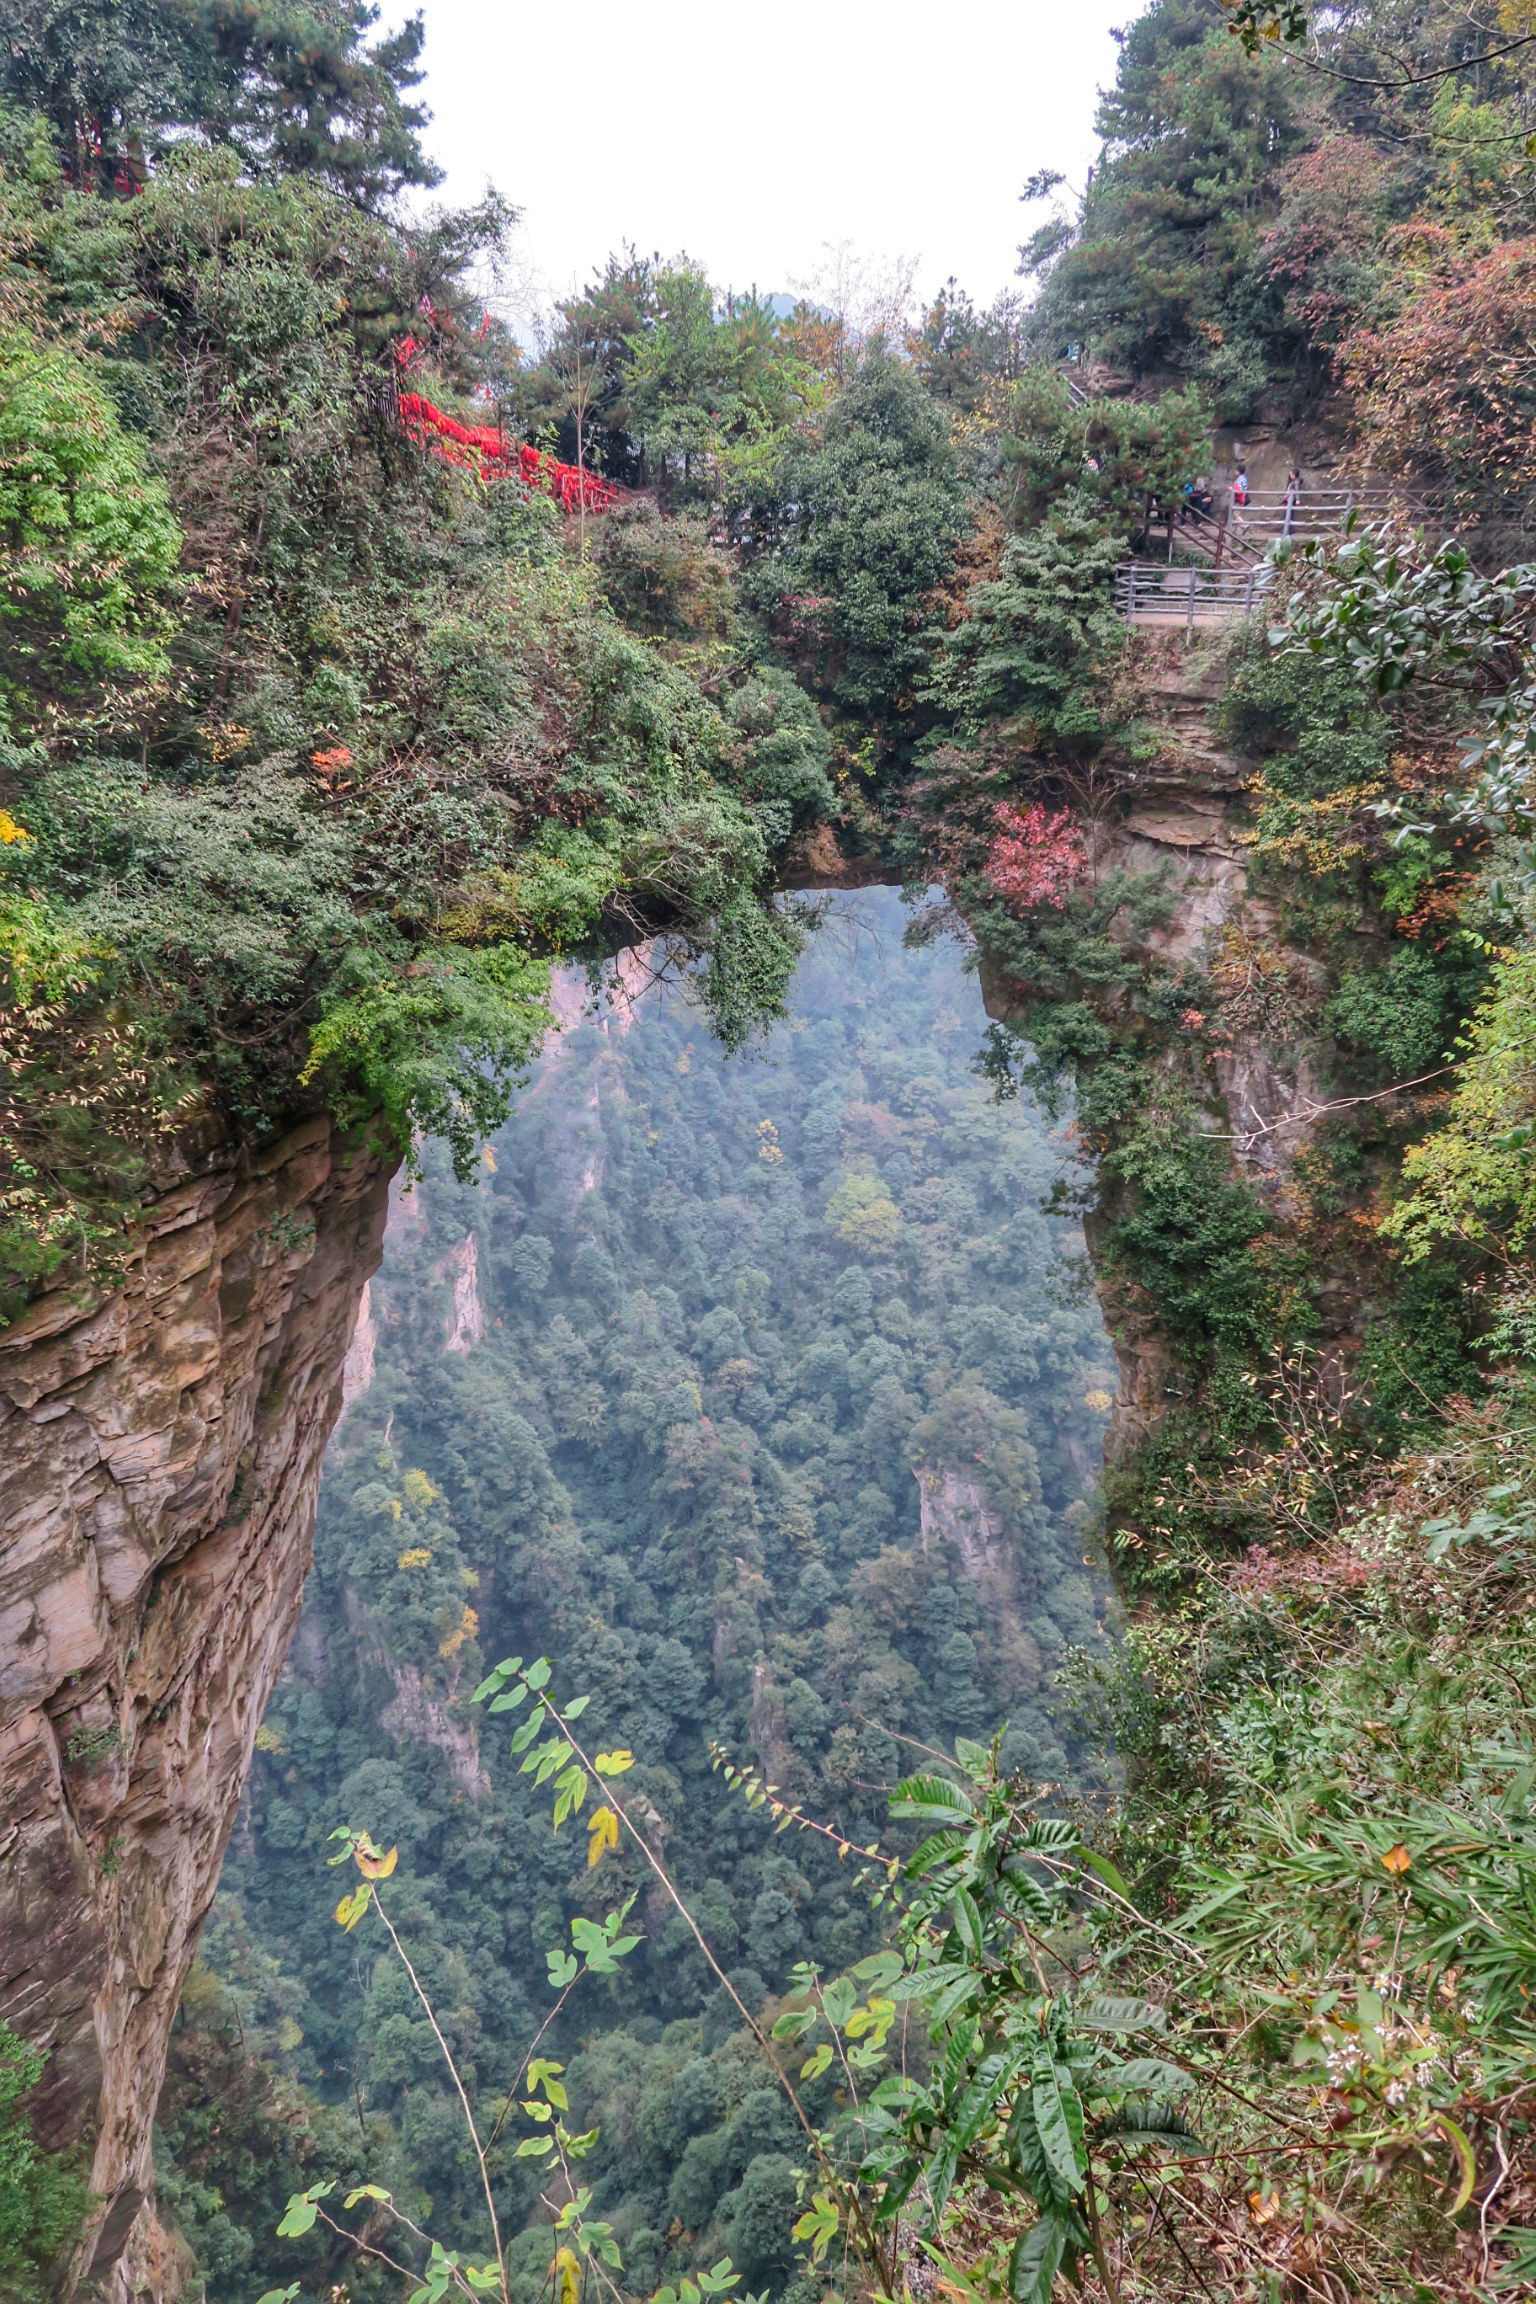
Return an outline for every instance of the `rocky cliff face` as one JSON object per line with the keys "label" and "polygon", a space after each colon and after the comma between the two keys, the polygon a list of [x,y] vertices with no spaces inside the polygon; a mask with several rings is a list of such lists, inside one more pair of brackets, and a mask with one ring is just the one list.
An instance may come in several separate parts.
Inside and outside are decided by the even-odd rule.
{"label": "rocky cliff face", "polygon": [[163,2252],[149,2199],[151,2129],[171,2019],[213,1893],[257,1727],[298,1618],[321,1466],[364,1284],[379,1260],[389,1176],[377,1155],[343,1142],[320,1116],[258,1156],[185,1174],[149,1207],[124,1284],[88,1303],[52,1292],[0,1337],[0,2015],[49,2056],[32,2108],[40,2143],[86,2157],[95,2204],[64,2289],[88,2287],[117,2303],[160,2295]]}
{"label": "rocky cliff face", "polygon": [[[1266,1206],[1283,1220],[1293,1214],[1295,1157],[1306,1149],[1322,1114],[1317,1062],[1324,1049],[1312,1022],[1319,963],[1279,938],[1274,907],[1252,892],[1242,834],[1247,821],[1246,782],[1258,764],[1234,756],[1217,737],[1213,724],[1226,673],[1220,643],[1190,648],[1178,635],[1143,642],[1139,679],[1159,739],[1154,757],[1119,772],[1089,835],[1094,875],[1157,876],[1169,901],[1162,923],[1133,947],[1168,963],[1197,963],[1218,988],[1220,1041],[1211,1072],[1189,1080],[1211,1130],[1229,1144],[1233,1163]],[[1134,1453],[1163,1420],[1175,1374],[1174,1357],[1153,1313],[1115,1285],[1104,1269],[1102,1245],[1116,1210],[1103,1203],[1085,1217],[1085,1231],[1121,1379],[1105,1453],[1111,1463]],[[1358,1276],[1323,1274],[1319,1293],[1324,1351],[1359,1322]],[[1022,988],[984,964],[980,978],[988,1015],[1027,1026],[1031,1000]]]}

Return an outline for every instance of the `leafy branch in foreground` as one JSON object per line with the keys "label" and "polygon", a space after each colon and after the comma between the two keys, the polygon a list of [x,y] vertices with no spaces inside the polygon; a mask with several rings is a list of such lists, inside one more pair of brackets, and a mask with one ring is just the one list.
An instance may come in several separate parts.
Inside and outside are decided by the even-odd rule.
{"label": "leafy branch in foreground", "polygon": [[[988,1749],[958,1738],[956,1777],[916,1774],[897,1787],[890,1814],[926,1834],[903,1868],[896,1949],[872,1955],[830,1983],[809,1963],[796,1969],[796,2000],[773,2027],[776,2037],[810,2046],[800,2077],[809,2086],[832,2074],[837,2100],[820,2143],[840,2182],[819,2189],[794,2230],[820,2263],[841,2231],[879,2294],[896,2293],[903,2253],[916,2243],[968,2290],[973,2279],[952,2262],[951,2232],[962,2186],[998,2196],[1006,2205],[982,2287],[1003,2284],[1015,2304],[1048,2304],[1057,2272],[1093,2268],[1111,2299],[1120,2296],[1106,2225],[1108,2180],[1128,2166],[1185,2159],[1200,2143],[1175,2106],[1192,2080],[1159,2046],[1169,2020],[1148,1998],[1105,1993],[1086,1920],[1094,1900],[1130,1912],[1124,1881],[1069,1819],[1036,1814],[998,1767],[999,1738]],[[917,2053],[897,2009],[918,2011],[927,2034]]]}
{"label": "leafy branch in foreground", "polygon": [[[571,1920],[572,1952],[548,1952],[549,1982],[557,1996],[508,2086],[488,2133],[420,1977],[383,1900],[382,1885],[396,1874],[398,1849],[380,1850],[367,1832],[343,1826],[330,1835],[340,1846],[331,1864],[353,1863],[361,1878],[336,1904],[335,1922],[350,1934],[372,1913],[376,1917],[419,2002],[452,2080],[483,2192],[495,2260],[480,2262],[442,2246],[386,2188],[367,2181],[350,2189],[340,2203],[342,2215],[366,2207],[362,2228],[346,2226],[326,2205],[338,2189],[334,2180],[321,2180],[289,2198],[278,2236],[298,2239],[323,2224],[349,2251],[402,2277],[409,2304],[440,2304],[450,2291],[471,2299],[488,2296],[512,2304],[507,2253],[491,2158],[515,2102],[528,2123],[512,2157],[540,2162],[547,2188],[539,2193],[555,2245],[549,2270],[552,2304],[580,2304],[590,2282],[614,2304],[621,2304],[622,2292],[611,2275],[622,2270],[622,2254],[611,2223],[589,2215],[594,2193],[572,2171],[597,2145],[599,2130],[574,2131],[562,2062],[536,2053],[582,1975],[610,1976],[642,1939],[625,1928],[633,1895],[600,1923],[581,1915]],[[474,1694],[496,1711],[512,1709],[533,1697],[535,1706],[512,1740],[537,1788],[552,1782],[554,1828],[582,1810],[593,1777],[610,1785],[633,1765],[633,1754],[622,1747],[588,1756],[572,1739],[568,1725],[586,1709],[588,1697],[576,1697],[560,1712],[547,1692],[552,1666],[543,1658],[526,1668],[515,1658],[497,1667]],[[760,2042],[764,2038],[720,1970],[677,1891],[612,1790],[587,1821],[589,1871],[617,1844],[620,1821],[640,1845]],[[728,2296],[740,2278],[728,2258],[659,2293],[655,2304],[701,2304],[701,2299]],[[258,2304],[293,2304],[298,2282],[263,2295]]]}

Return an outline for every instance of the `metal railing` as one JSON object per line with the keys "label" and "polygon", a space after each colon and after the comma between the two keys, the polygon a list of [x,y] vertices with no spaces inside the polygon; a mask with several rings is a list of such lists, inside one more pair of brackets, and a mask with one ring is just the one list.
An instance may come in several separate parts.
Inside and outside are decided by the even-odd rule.
{"label": "metal railing", "polygon": [[1432,507],[1425,501],[1387,484],[1366,482],[1337,488],[1305,485],[1294,497],[1284,490],[1252,491],[1245,506],[1232,506],[1230,516],[1235,532],[1260,545],[1287,538],[1307,542],[1335,532],[1353,514],[1370,525],[1395,513],[1418,523],[1432,517]]}
{"label": "metal railing", "polygon": [[1234,621],[1251,616],[1273,579],[1273,568],[1263,563],[1243,568],[1220,568],[1213,566],[1167,566],[1153,562],[1126,562],[1117,567],[1115,579],[1116,606],[1126,622],[1171,626],[1182,625],[1188,632],[1198,623]]}

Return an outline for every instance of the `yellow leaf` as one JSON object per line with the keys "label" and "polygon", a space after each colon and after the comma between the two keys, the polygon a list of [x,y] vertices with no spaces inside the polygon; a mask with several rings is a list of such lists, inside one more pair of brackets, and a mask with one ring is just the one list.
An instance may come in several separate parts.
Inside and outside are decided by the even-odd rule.
{"label": "yellow leaf", "polygon": [[588,1869],[596,1868],[606,1848],[618,1846],[618,1821],[614,1811],[606,1806],[600,1806],[593,1813],[588,1824],[589,1836]]}
{"label": "yellow leaf", "polygon": [[601,1776],[614,1777],[627,1771],[634,1763],[634,1754],[627,1748],[617,1748],[610,1752],[599,1751],[595,1757],[594,1766]]}
{"label": "yellow leaf", "polygon": [[9,845],[19,842],[28,842],[31,837],[12,817],[6,809],[0,808],[0,844]]}
{"label": "yellow leaf", "polygon": [[569,2246],[562,2246],[557,2254],[552,2268],[557,2278],[559,2304],[576,2304],[580,2288],[580,2263],[574,2251]]}
{"label": "yellow leaf", "polygon": [[335,1911],[335,1920],[349,1933],[358,1923],[368,1908],[372,1892],[368,1886],[363,1885],[340,1901]]}
{"label": "yellow leaf", "polygon": [[391,1877],[398,1859],[398,1847],[392,1847],[383,1857],[373,1853],[367,1853],[360,1847],[356,1853],[357,1864],[366,1879],[374,1880]]}
{"label": "yellow leaf", "polygon": [[1410,1869],[1411,1861],[1410,1853],[1402,1843],[1397,1843],[1382,1856],[1381,1861],[1384,1868],[1392,1875],[1398,1876]]}

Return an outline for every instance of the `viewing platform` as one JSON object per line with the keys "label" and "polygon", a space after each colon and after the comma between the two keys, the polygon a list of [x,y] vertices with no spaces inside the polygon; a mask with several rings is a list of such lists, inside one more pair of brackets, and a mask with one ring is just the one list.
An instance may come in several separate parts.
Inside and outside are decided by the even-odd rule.
{"label": "viewing platform", "polygon": [[1250,618],[1273,581],[1273,568],[1265,561],[1239,566],[1173,566],[1155,562],[1133,561],[1122,563],[1115,572],[1116,607],[1126,622],[1142,627],[1193,630],[1195,626]]}

